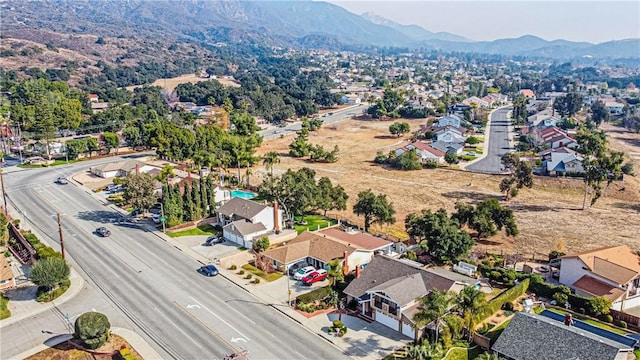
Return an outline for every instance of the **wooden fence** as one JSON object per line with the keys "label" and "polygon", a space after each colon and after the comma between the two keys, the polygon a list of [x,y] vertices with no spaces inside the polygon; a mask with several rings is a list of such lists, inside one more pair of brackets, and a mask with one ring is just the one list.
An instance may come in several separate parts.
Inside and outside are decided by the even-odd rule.
{"label": "wooden fence", "polygon": [[615,319],[619,321],[624,321],[627,323],[627,327],[637,331],[640,331],[640,317],[630,314],[622,312],[612,309],[610,309],[610,313],[613,317]]}

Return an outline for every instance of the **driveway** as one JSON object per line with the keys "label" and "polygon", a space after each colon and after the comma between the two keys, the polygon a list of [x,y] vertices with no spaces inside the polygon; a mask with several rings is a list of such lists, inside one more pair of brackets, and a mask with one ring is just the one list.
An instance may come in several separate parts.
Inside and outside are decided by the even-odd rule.
{"label": "driveway", "polygon": [[183,236],[175,238],[174,239],[187,246],[196,252],[207,258],[212,262],[216,259],[220,259],[224,257],[238,252],[238,246],[230,242],[226,241],[220,244],[215,244],[211,246],[204,246],[202,245],[209,236],[207,235],[196,235],[192,236]]}
{"label": "driveway", "polygon": [[511,145],[511,140],[512,134],[510,121],[507,117],[507,113],[512,110],[511,106],[493,111],[490,119],[489,134],[487,134],[486,154],[483,158],[472,163],[466,166],[465,169],[472,172],[495,174],[501,174],[505,173],[502,168],[501,159],[503,155],[510,151],[514,150]]}

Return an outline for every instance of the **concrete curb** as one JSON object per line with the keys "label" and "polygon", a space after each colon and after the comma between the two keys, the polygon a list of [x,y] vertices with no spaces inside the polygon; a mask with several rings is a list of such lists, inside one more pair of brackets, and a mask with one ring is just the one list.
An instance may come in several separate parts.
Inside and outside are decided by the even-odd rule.
{"label": "concrete curb", "polygon": [[146,360],[155,359],[162,359],[162,357],[151,347],[149,343],[145,340],[138,334],[132,330],[124,328],[112,327],[111,332],[123,338],[139,353],[142,358]]}
{"label": "concrete curb", "polygon": [[50,310],[52,306],[55,307],[63,304],[78,295],[85,285],[84,279],[72,268],[70,276],[71,284],[65,293],[58,298],[48,303],[43,303],[36,309],[27,313],[22,314],[18,316],[12,316],[4,320],[0,321],[0,328],[4,327],[46,311]]}

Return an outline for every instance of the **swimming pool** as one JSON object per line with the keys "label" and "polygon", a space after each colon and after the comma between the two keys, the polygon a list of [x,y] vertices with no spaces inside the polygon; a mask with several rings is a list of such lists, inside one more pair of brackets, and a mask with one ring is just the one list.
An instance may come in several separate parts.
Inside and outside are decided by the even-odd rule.
{"label": "swimming pool", "polygon": [[246,199],[251,199],[256,197],[258,195],[257,194],[252,192],[240,190],[232,190],[231,193],[231,197],[236,197]]}

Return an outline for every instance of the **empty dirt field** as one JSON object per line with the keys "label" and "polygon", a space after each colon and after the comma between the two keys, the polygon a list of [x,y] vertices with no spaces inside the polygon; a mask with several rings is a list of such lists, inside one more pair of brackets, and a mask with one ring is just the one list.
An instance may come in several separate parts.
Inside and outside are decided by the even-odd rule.
{"label": "empty dirt field", "polygon": [[[204,81],[208,81],[208,79],[200,77],[194,74],[190,74],[188,75],[184,75],[172,78],[159,79],[150,84],[152,86],[157,86],[161,87],[171,93],[179,84],[188,83],[195,83]],[[215,79],[223,85],[223,86],[240,87],[240,84],[234,81],[220,78]],[[142,85],[132,86],[126,87],[127,90],[132,91],[136,88],[144,86]]]}
{"label": "empty dirt field", "polygon": [[[288,144],[293,140],[293,136],[265,141],[257,155],[261,155],[269,151],[278,151],[281,155],[281,162],[274,167],[274,175],[283,172],[288,168],[310,167],[316,171],[317,177],[327,176],[336,184],[342,185],[350,196],[348,209],[337,215],[361,225],[363,220],[352,213],[352,207],[359,192],[370,188],[376,193],[385,193],[396,209],[396,224],[381,228],[374,225],[372,230],[385,232],[398,237],[404,235],[404,217],[411,212],[418,212],[424,209],[436,210],[442,207],[451,212],[457,202],[475,202],[487,197],[497,197],[502,200],[498,185],[502,177],[472,173],[446,168],[411,171],[399,171],[383,167],[372,162],[378,149],[386,153],[407,143],[410,135],[399,138],[388,134],[389,121],[345,120],[338,123],[328,125],[310,135],[310,143],[323,145],[327,150],[339,145],[339,160],[334,164],[314,163],[288,157]],[[516,238],[509,238],[499,235],[478,244],[479,250],[517,252],[530,255],[535,252],[539,256],[553,250],[558,240],[563,240],[567,252],[577,251],[604,246],[627,244],[637,249],[640,244],[640,180],[636,177],[626,176],[624,181],[614,183],[604,192],[604,196],[592,207],[582,211],[584,184],[581,179],[566,179],[543,177],[535,177],[533,189],[523,189],[517,197],[504,204],[514,210],[520,233]],[[635,134],[611,127],[606,129],[611,132],[611,147],[633,153],[640,153],[640,134]],[[257,184],[266,172],[260,163],[253,170],[252,183]],[[409,120],[413,131],[426,121]],[[640,160],[635,160],[636,169],[640,173]]]}

